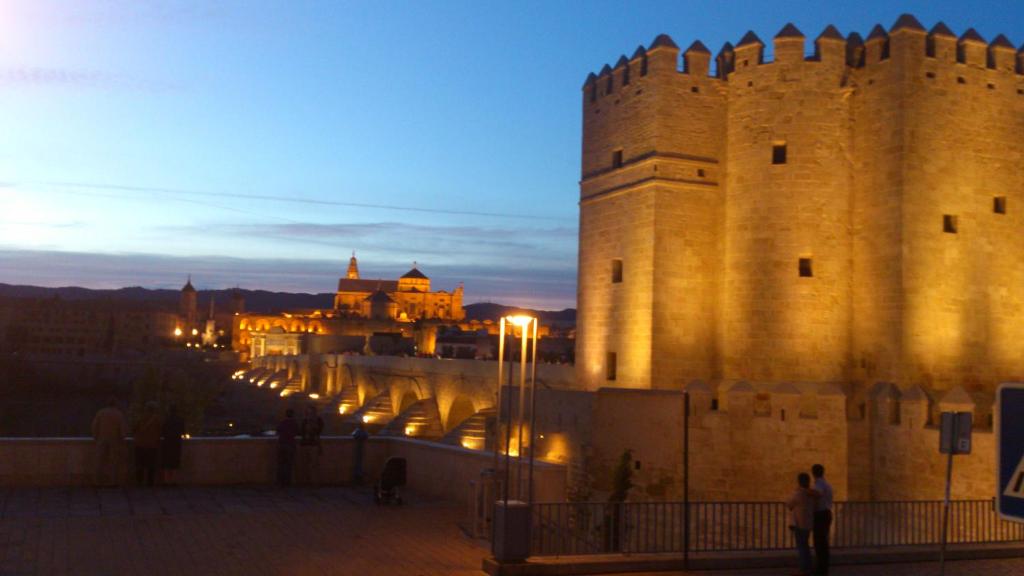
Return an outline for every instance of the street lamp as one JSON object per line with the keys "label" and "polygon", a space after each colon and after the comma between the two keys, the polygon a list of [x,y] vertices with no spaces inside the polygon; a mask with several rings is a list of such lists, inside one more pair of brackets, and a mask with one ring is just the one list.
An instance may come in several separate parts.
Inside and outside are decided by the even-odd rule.
{"label": "street lamp", "polygon": [[[502,530],[499,538],[497,532],[492,540],[495,556],[501,560],[528,555],[529,514],[533,495],[533,442],[535,422],[535,406],[537,319],[526,315],[514,315],[500,318],[500,327],[497,398],[497,418],[494,435],[494,457],[496,470],[500,445],[498,436],[501,427],[503,398],[507,423],[504,442],[505,451],[504,487],[500,511]],[[512,359],[509,360],[509,390],[503,395],[502,389],[504,376],[506,324],[509,333],[514,338],[516,326],[520,329],[521,343],[518,409],[514,425],[511,396],[511,381]],[[532,369],[530,390],[531,404],[529,478],[528,503],[522,502],[522,458],[525,447],[523,441],[528,354],[527,349],[531,332],[533,339]],[[516,496],[519,501],[510,506],[509,498],[511,486],[512,428],[517,427],[516,466]],[[494,515],[496,529],[499,514]],[[514,530],[510,525],[510,521],[517,526]]]}

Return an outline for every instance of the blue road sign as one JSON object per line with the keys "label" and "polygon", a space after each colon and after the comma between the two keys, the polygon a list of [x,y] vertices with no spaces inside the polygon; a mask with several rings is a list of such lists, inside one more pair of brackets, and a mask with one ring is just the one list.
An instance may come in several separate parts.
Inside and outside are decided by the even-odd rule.
{"label": "blue road sign", "polygon": [[997,463],[998,467],[997,510],[1002,518],[1024,523],[1024,383],[1001,384],[998,391]]}

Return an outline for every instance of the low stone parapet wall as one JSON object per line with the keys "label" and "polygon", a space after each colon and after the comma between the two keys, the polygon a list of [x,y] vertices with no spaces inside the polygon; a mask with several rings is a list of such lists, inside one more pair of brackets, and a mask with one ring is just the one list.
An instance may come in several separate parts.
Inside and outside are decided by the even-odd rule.
{"label": "low stone parapet wall", "polygon": [[[365,449],[364,466],[366,482],[374,482],[379,477],[386,459],[391,456],[407,458],[407,489],[423,496],[468,504],[472,496],[469,481],[480,478],[482,471],[493,466],[493,454],[420,440],[375,437],[368,440]],[[67,486],[92,484],[95,478],[97,456],[94,442],[87,438],[0,438],[0,486]],[[176,483],[186,485],[273,484],[276,479],[277,438],[211,438],[184,439],[181,468],[176,475]],[[300,446],[294,477],[297,483],[343,484],[351,482],[355,461],[355,443],[350,437],[325,437],[315,479],[309,478],[307,454]],[[537,461],[535,471],[537,498],[550,501],[563,501],[565,492],[565,466]],[[119,477],[122,484],[129,485],[133,482],[132,449],[130,439],[121,448]]]}

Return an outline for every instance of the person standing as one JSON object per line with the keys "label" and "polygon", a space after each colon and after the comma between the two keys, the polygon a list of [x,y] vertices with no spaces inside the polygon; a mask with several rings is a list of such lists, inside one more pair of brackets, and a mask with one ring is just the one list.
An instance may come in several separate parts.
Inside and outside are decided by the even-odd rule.
{"label": "person standing", "polygon": [[161,434],[160,458],[162,474],[162,484],[167,485],[174,485],[176,472],[181,468],[182,439],[185,433],[185,426],[184,419],[179,415],[176,405],[172,404],[169,408],[168,413],[163,422]]}
{"label": "person standing", "polygon": [[812,475],[814,479],[813,490],[816,496],[813,530],[813,539],[816,561],[815,575],[828,575],[830,560],[830,531],[833,520],[833,488],[824,478],[825,472],[824,466],[816,463],[812,468]]}
{"label": "person standing", "polygon": [[124,415],[118,407],[116,398],[110,397],[106,406],[100,409],[95,415],[91,425],[91,429],[95,444],[95,459],[96,469],[95,482],[97,486],[115,486],[119,483],[121,471],[121,462],[124,449],[124,441],[127,431],[127,425]]}
{"label": "person standing", "polygon": [[306,414],[301,423],[300,430],[300,449],[303,456],[302,461],[305,474],[303,480],[311,484],[317,483],[319,476],[319,464],[322,453],[321,436],[324,426],[324,420],[318,415],[316,405],[309,405],[306,410]]}
{"label": "person standing", "polygon": [[799,559],[799,576],[809,576],[812,572],[812,558],[809,543],[814,517],[815,498],[810,486],[810,476],[806,473],[800,473],[797,478],[797,487],[786,503],[787,507],[790,511],[790,528],[793,532]]}
{"label": "person standing", "polygon": [[365,445],[369,435],[366,430],[364,424],[360,421],[351,435],[355,443],[352,483],[356,485],[362,485],[364,478],[364,469],[363,464],[365,452]]}
{"label": "person standing", "polygon": [[278,444],[277,449],[277,479],[278,485],[283,487],[291,485],[297,446],[296,438],[299,432],[293,409],[288,408],[285,413],[285,418],[278,424],[277,429]]}
{"label": "person standing", "polygon": [[144,412],[142,417],[133,430],[135,461],[136,481],[139,486],[151,486],[155,484],[160,446],[161,442],[162,420],[159,414],[158,405],[151,401],[145,404]]}

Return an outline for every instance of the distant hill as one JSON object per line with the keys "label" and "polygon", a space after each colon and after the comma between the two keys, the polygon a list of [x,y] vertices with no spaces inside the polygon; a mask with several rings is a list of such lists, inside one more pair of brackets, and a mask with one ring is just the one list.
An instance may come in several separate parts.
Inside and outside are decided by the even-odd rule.
{"label": "distant hill", "polygon": [[[179,290],[130,287],[115,289],[90,289],[78,287],[62,287],[54,288],[6,284],[0,283],[0,298],[51,298],[56,296],[66,300],[118,300],[138,302],[152,302],[165,304],[169,307],[176,307],[180,296]],[[268,313],[300,309],[324,309],[333,307],[334,293],[308,294],[239,289],[245,299],[246,310],[251,312]],[[477,303],[464,306],[467,318],[473,320],[497,320],[503,316],[516,313],[526,313],[540,318],[542,324],[557,326],[574,326],[576,319],[575,308],[556,311],[530,310],[493,303]],[[212,294],[217,306],[229,306],[232,289],[222,290],[198,290],[198,307],[205,309]]]}
{"label": "distant hill", "polygon": [[[66,300],[120,300],[138,302],[148,302],[165,303],[169,306],[177,306],[181,291],[168,289],[149,289],[138,287],[131,287],[116,289],[90,289],[78,287],[65,287],[53,288],[4,284],[0,283],[0,298],[51,298],[56,296]],[[326,308],[333,307],[334,293],[317,294],[273,292],[258,290],[239,289],[245,299],[246,310],[251,312],[270,313],[284,310]],[[198,307],[205,309],[212,294],[217,306],[228,306],[233,289],[225,290],[198,290]]]}
{"label": "distant hill", "polygon": [[474,320],[497,320],[504,316],[520,313],[538,317],[541,324],[557,326],[574,326],[576,321],[576,310],[571,308],[557,311],[534,310],[507,306],[495,303],[477,303],[464,306],[467,319]]}

